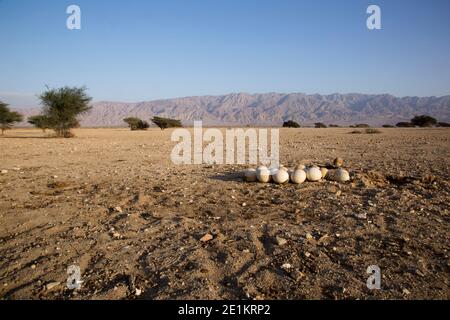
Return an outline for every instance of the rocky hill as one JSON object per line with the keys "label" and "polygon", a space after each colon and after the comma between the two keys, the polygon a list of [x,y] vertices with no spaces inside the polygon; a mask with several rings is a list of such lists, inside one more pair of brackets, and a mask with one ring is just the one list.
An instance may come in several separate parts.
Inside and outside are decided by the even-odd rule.
{"label": "rocky hill", "polygon": [[[278,93],[255,94],[235,93],[219,96],[206,96],[190,97],[134,103],[109,102],[105,101],[93,103],[93,110],[82,118],[82,125],[94,127],[99,126],[124,126],[122,119],[132,115],[147,120],[155,115],[180,119],[186,124],[190,124],[195,120],[202,120],[207,125],[280,125],[286,120],[294,120],[303,125],[310,125],[316,122],[320,122],[344,125],[358,123],[367,123],[372,125],[393,124],[397,122],[411,119],[414,115],[428,114],[442,121],[450,122],[450,96],[436,97],[405,97],[401,98],[386,94],[379,95],[353,94],[310,95],[299,93],[284,94]],[[39,109],[23,110],[25,115],[36,114]]]}

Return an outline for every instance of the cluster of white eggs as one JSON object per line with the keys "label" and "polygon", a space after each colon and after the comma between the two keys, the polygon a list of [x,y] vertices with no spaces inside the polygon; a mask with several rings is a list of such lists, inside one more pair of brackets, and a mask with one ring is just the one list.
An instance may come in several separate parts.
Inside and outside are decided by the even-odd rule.
{"label": "cluster of white eggs", "polygon": [[329,170],[325,167],[319,167],[315,165],[310,166],[300,165],[297,166],[293,169],[289,169],[283,166],[276,169],[269,169],[263,165],[255,169],[247,169],[244,173],[244,180],[248,182],[256,182],[267,183],[271,181],[280,184],[288,183],[290,181],[295,184],[301,184],[306,181],[315,182],[319,181],[322,179],[326,179],[339,182],[346,182],[350,180],[350,175],[348,171],[340,167],[342,164],[342,160],[338,157],[334,162],[334,167],[337,169]]}

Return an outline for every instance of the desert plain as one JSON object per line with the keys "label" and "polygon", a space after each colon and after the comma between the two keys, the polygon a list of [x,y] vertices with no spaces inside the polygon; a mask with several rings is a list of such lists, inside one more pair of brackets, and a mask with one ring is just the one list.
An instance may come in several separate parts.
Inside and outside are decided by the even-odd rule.
{"label": "desert plain", "polygon": [[[134,133],[126,129],[76,129],[74,139],[52,139],[39,130],[18,128],[7,132],[0,140],[0,285],[0,299],[450,299],[449,215],[450,182],[450,130],[442,128],[418,129],[381,129],[379,134],[352,134],[350,128],[308,129],[280,129],[280,162],[286,166],[300,164],[323,164],[337,157],[344,158],[344,167],[351,172],[351,181],[344,183],[326,181],[281,185],[243,182],[242,172],[248,165],[173,165],[169,154],[176,143],[171,141],[171,130],[152,129]],[[80,268],[82,281],[78,290],[69,289],[66,284],[68,267],[74,265]],[[368,278],[367,267],[377,265],[381,271],[381,289],[370,290],[366,284]]]}

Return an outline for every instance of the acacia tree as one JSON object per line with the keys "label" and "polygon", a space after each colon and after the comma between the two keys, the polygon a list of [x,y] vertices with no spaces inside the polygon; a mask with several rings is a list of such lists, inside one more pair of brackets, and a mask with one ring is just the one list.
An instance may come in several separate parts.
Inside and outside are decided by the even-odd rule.
{"label": "acacia tree", "polygon": [[290,121],[286,121],[283,123],[283,127],[286,128],[300,128],[300,125],[296,122],[292,120],[288,120]]}
{"label": "acacia tree", "polygon": [[414,126],[425,127],[430,127],[437,124],[437,120],[434,118],[430,116],[426,115],[422,115],[420,116],[416,116],[410,121]]}
{"label": "acacia tree", "polygon": [[154,124],[158,126],[161,130],[163,130],[167,128],[178,127],[182,127],[181,121],[179,120],[172,119],[168,118],[157,117],[153,117],[151,120]]}
{"label": "acacia tree", "polygon": [[35,115],[37,116],[32,116],[28,118],[28,123],[32,124],[33,125],[37,128],[42,129],[45,134],[46,129],[50,128],[50,120],[47,116],[43,115]]}
{"label": "acacia tree", "polygon": [[7,104],[4,103],[0,101],[0,123],[2,135],[4,135],[4,131],[11,128],[14,123],[16,122],[20,122],[23,120],[23,116],[17,112],[10,111]]}
{"label": "acacia tree", "polygon": [[85,87],[66,87],[68,86],[56,89],[49,89],[39,97],[44,108],[42,114],[48,118],[50,127],[55,130],[57,137],[72,137],[73,135],[70,130],[79,126],[78,116],[87,113],[92,108],[89,104],[92,98],[87,95]]}

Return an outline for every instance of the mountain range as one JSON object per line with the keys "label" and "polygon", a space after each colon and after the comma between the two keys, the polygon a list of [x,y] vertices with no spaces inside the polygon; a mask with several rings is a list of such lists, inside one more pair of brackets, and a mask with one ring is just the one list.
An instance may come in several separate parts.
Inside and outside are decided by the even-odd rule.
{"label": "mountain range", "polygon": [[[82,126],[96,127],[113,126],[126,126],[122,119],[132,116],[147,120],[154,116],[170,117],[182,120],[184,124],[190,125],[194,120],[203,120],[204,125],[239,125],[243,126],[252,125],[273,125],[278,126],[287,120],[293,120],[303,125],[311,125],[317,122],[342,125],[365,123],[372,125],[394,124],[400,121],[408,121],[415,115],[427,114],[436,118],[440,121],[450,122],[450,96],[434,97],[397,97],[387,94],[374,95],[364,94],[333,94],[327,95],[295,93],[286,94],[278,93],[252,94],[244,93],[233,93],[228,95],[187,97],[134,103],[128,103],[104,101],[92,103],[92,110],[87,114],[81,117]],[[39,114],[39,108],[20,110],[25,116]]]}

